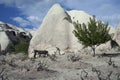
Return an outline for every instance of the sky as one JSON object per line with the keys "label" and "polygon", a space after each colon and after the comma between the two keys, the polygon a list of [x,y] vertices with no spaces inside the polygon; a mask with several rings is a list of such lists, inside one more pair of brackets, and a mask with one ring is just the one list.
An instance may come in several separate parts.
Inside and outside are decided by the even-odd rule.
{"label": "sky", "polygon": [[41,24],[43,19],[52,5],[56,4],[54,3],[59,3],[64,9],[68,11],[71,10],[80,10],[84,11],[89,14],[92,15],[96,15],[96,18],[101,20],[105,22],[107,22],[114,27],[116,27],[120,21],[120,9],[119,11],[120,5],[120,0],[92,0],[94,1],[86,0],[0,0],[0,21],[4,21],[3,22],[12,24],[16,26],[28,29],[37,29],[40,25]]}

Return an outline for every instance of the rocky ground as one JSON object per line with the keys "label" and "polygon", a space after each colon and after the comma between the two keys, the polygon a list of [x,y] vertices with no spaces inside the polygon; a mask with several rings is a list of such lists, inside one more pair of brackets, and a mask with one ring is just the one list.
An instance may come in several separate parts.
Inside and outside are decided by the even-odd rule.
{"label": "rocky ground", "polygon": [[76,53],[76,54],[69,52],[65,53],[67,54],[61,55],[54,55],[50,57],[42,57],[34,59],[29,59],[24,55],[22,53],[16,54],[18,55],[13,54],[9,55],[9,54],[5,56],[0,56],[0,80],[120,80],[120,60],[119,56],[111,57],[112,58],[108,57],[100,56],[93,57],[89,54],[84,54]]}

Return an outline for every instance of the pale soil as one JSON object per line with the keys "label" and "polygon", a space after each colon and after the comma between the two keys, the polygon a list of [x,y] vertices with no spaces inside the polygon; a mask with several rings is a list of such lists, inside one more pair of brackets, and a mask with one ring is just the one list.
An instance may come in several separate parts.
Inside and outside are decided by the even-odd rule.
{"label": "pale soil", "polygon": [[[4,67],[4,71],[0,74],[0,77],[3,73],[5,75],[2,77],[6,78],[7,76],[8,80],[83,80],[81,79],[81,75],[84,79],[85,80],[99,80],[96,73],[92,71],[92,68],[96,68],[96,69],[101,71],[101,77],[103,78],[107,78],[107,76],[112,70],[112,73],[110,77],[111,80],[117,80],[118,73],[119,75],[120,73],[120,58],[119,56],[115,57],[112,58],[112,61],[114,61],[115,67],[111,66],[108,65],[109,57],[102,57],[98,58],[97,56],[95,57],[91,57],[93,56],[89,54],[87,55],[81,54],[79,53],[74,55],[78,55],[80,58],[80,60],[73,62],[66,56],[71,55],[71,53],[67,53],[64,55],[55,55],[57,56],[56,61],[52,61],[50,58],[46,57],[47,58],[28,59],[24,59],[23,55],[19,54],[18,55],[14,55],[0,56],[0,73]],[[44,70],[37,71],[40,62],[44,64],[46,64],[46,68],[44,68]],[[85,76],[85,72],[82,71],[85,70],[88,74],[86,78]],[[82,76],[81,73],[81,72],[83,72]],[[2,80],[1,77],[0,80]],[[6,80],[7,80],[7,79],[3,79]],[[108,80],[110,79],[105,79]]]}

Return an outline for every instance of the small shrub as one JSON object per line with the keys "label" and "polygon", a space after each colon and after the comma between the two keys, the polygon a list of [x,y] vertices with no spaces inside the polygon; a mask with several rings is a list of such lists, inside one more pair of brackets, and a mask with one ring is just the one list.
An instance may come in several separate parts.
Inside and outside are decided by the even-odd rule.
{"label": "small shrub", "polygon": [[83,77],[87,78],[88,76],[88,72],[83,69],[82,68],[81,75],[81,79],[83,79]]}
{"label": "small shrub", "polygon": [[57,57],[56,54],[53,54],[48,57],[53,61],[57,61]]}
{"label": "small shrub", "polygon": [[117,51],[120,51],[120,47],[117,47]]}
{"label": "small shrub", "polygon": [[5,68],[1,68],[3,69],[0,71],[0,80],[9,80],[7,76],[6,77]]}
{"label": "small shrub", "polygon": [[111,56],[108,62],[107,62],[109,66],[112,66],[114,68],[118,68],[118,67],[112,59]]}
{"label": "small shrub", "polygon": [[96,68],[92,67],[92,72],[95,72],[97,74],[98,80],[111,80],[111,77],[113,73],[113,71],[109,71],[107,74],[107,76],[103,76],[104,74],[103,75],[101,70],[97,70]]}
{"label": "small shrub", "polygon": [[0,65],[5,65],[6,63],[5,57],[2,57],[2,59],[0,59]]}
{"label": "small shrub", "polygon": [[18,67],[18,66],[19,65],[15,64],[15,60],[13,59],[9,61],[6,63],[10,66],[15,68]]}
{"label": "small shrub", "polygon": [[28,59],[28,56],[26,55],[20,59],[23,61],[24,61]]}
{"label": "small shrub", "polygon": [[69,62],[70,61],[75,62],[80,60],[81,58],[78,56],[74,54],[71,54],[67,56]]}
{"label": "small shrub", "polygon": [[24,42],[26,41],[21,40],[19,44],[15,45],[15,53],[24,52],[22,53],[28,54],[29,42]]}
{"label": "small shrub", "polygon": [[40,61],[38,64],[37,71],[44,71],[42,70],[48,71],[49,70],[47,64],[44,62]]}
{"label": "small shrub", "polygon": [[117,80],[120,80],[120,74],[117,74]]}

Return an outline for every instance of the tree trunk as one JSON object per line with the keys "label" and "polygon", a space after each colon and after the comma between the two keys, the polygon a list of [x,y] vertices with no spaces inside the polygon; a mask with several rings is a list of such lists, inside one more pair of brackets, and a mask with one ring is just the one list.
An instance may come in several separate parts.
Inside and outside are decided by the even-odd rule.
{"label": "tree trunk", "polygon": [[93,57],[95,57],[95,46],[91,47],[93,51]]}

